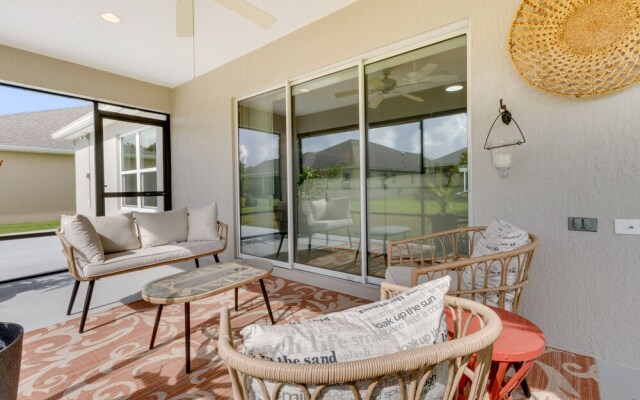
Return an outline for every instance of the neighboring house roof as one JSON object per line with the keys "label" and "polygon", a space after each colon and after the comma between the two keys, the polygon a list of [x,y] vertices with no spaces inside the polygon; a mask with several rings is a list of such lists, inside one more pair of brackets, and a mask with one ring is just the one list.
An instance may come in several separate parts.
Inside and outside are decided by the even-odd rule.
{"label": "neighboring house roof", "polygon": [[0,115],[0,150],[9,151],[64,153],[69,154],[73,153],[73,143],[69,141],[53,139],[51,134],[93,110],[93,106],[78,107],[4,115]]}

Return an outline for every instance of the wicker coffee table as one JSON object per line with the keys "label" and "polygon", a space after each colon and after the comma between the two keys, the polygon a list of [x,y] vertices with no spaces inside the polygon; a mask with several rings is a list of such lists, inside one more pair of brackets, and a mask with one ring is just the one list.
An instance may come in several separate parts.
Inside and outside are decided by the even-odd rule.
{"label": "wicker coffee table", "polygon": [[264,260],[248,259],[238,259],[233,261],[216,264],[173,275],[150,282],[143,287],[141,293],[144,300],[153,304],[158,304],[158,308],[149,349],[153,348],[162,311],[164,305],[184,303],[185,307],[185,328],[186,372],[190,374],[190,302],[207,298],[235,288],[235,309],[238,310],[238,288],[254,282],[259,281],[264,299],[272,324],[275,324],[263,279],[272,273],[272,264]]}

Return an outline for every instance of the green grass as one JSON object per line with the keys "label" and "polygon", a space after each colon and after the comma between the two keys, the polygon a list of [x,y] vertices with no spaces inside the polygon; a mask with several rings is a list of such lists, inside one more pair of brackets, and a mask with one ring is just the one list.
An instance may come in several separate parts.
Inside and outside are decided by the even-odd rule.
{"label": "green grass", "polygon": [[59,221],[55,220],[56,221],[29,222],[22,223],[4,224],[0,224],[0,235],[21,233],[37,231],[48,230],[52,230],[57,228],[61,225]]}

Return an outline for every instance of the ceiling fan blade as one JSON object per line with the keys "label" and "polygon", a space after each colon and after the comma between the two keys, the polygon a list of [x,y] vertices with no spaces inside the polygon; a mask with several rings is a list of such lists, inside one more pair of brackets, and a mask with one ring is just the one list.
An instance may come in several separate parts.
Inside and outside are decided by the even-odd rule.
{"label": "ceiling fan blade", "polygon": [[269,28],[276,22],[276,18],[272,15],[257,7],[245,0],[214,0],[220,5],[236,13],[259,26],[265,29]]}
{"label": "ceiling fan blade", "polygon": [[194,23],[193,4],[193,0],[176,0],[176,35],[179,37],[192,37],[194,34]]}
{"label": "ceiling fan blade", "polygon": [[437,64],[431,63],[426,63],[418,72],[418,77],[424,78],[434,72],[437,67]]}
{"label": "ceiling fan blade", "polygon": [[335,98],[340,98],[355,95],[359,93],[359,91],[358,89],[354,89],[352,90],[344,91],[340,92],[336,92],[334,95]]}
{"label": "ceiling fan blade", "polygon": [[459,75],[455,74],[441,74],[443,75],[438,75],[428,76],[422,80],[423,82],[442,83],[446,83],[458,80],[459,79]]}
{"label": "ceiling fan blade", "polygon": [[407,93],[399,92],[395,91],[392,93],[395,93],[399,95],[417,102],[424,102],[424,98],[423,100],[421,97]]}
{"label": "ceiling fan blade", "polygon": [[378,94],[371,98],[371,99],[368,104],[368,107],[374,109],[378,107],[382,101],[384,97],[382,94]]}
{"label": "ceiling fan blade", "polygon": [[376,89],[384,89],[385,87],[385,83],[381,80],[378,78],[372,78],[368,80],[369,85],[373,88]]}

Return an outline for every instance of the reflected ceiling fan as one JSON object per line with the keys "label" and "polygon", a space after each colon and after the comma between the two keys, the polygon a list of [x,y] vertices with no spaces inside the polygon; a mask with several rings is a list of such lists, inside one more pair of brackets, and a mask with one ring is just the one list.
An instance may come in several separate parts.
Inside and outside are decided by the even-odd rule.
{"label": "reflected ceiling fan", "polygon": [[[369,91],[369,100],[368,107],[373,109],[377,108],[384,99],[386,95],[395,94],[417,102],[424,102],[424,99],[418,96],[398,90],[397,89],[407,86],[423,83],[445,83],[454,81],[459,79],[459,75],[446,73],[435,75],[431,74],[436,70],[437,65],[433,63],[427,63],[418,71],[412,71],[401,77],[392,76],[390,70],[384,70],[382,79],[374,77],[368,79]],[[339,98],[358,94],[358,90],[351,90],[347,91],[334,93],[336,98]]]}
{"label": "reflected ceiling fan", "polygon": [[[265,29],[270,28],[276,22],[276,18],[272,15],[248,2],[247,0],[213,0],[218,4],[230,10],[243,17],[249,21]],[[176,0],[176,33],[178,37],[192,37],[194,34],[194,0]]]}

